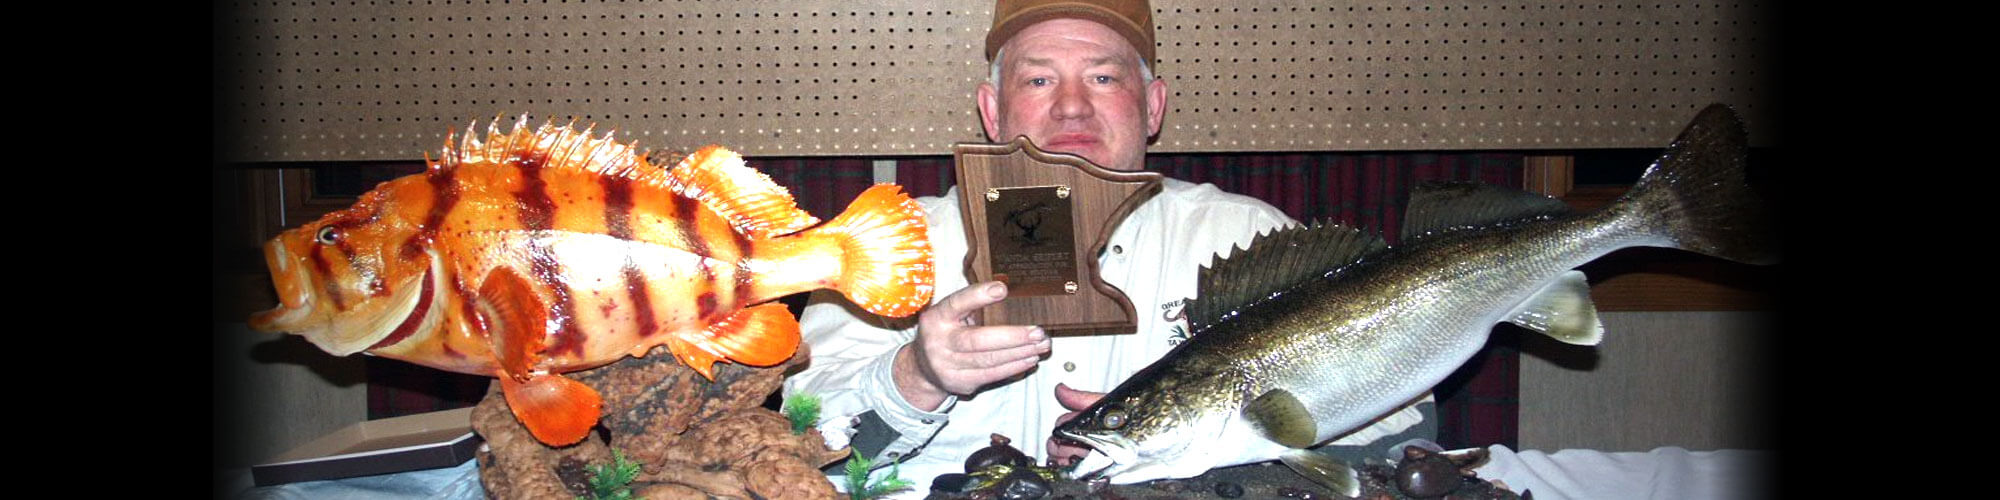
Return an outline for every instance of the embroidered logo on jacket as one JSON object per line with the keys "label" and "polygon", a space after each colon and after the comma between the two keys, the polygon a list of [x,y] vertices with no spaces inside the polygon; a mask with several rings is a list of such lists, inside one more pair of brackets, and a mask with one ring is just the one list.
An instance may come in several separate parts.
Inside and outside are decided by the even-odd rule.
{"label": "embroidered logo on jacket", "polygon": [[1186,299],[1178,299],[1161,305],[1162,313],[1161,319],[1169,324],[1171,333],[1167,341],[1169,346],[1176,346],[1188,339],[1188,329],[1185,323],[1185,306]]}

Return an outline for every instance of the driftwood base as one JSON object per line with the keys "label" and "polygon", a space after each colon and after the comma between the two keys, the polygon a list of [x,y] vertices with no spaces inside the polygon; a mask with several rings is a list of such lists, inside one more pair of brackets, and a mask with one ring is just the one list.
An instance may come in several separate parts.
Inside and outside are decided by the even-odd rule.
{"label": "driftwood base", "polygon": [[578,444],[553,449],[534,439],[510,411],[496,381],[472,413],[473,428],[486,440],[488,448],[477,455],[483,485],[492,499],[589,497],[587,465],[611,463],[613,447],[644,466],[631,488],[640,497],[658,499],[756,498],[779,500],[834,499],[837,494],[818,468],[847,457],[847,450],[828,451],[816,429],[794,436],[786,418],[761,406],[780,387],[785,370],[807,358],[803,343],[790,361],[774,367],[754,368],[718,362],[712,382],[673,359],[663,347],[642,358],[628,358],[607,366],[566,375],[597,390],[605,402],[598,430]]}

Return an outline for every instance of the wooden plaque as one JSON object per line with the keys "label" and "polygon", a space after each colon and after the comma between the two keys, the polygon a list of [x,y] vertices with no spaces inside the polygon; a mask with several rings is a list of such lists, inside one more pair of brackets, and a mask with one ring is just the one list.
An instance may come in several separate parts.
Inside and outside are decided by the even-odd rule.
{"label": "wooden plaque", "polygon": [[1157,192],[1164,176],[1153,172],[1125,172],[1106,169],[1074,155],[1041,151],[1024,136],[1006,144],[955,143],[955,166],[961,199],[961,213],[968,245],[965,266],[968,282],[1003,281],[1009,286],[1008,298],[973,314],[979,324],[1039,325],[1051,335],[1119,334],[1136,332],[1136,309],[1123,292],[1101,279],[1097,262],[1114,229],[1134,208]]}

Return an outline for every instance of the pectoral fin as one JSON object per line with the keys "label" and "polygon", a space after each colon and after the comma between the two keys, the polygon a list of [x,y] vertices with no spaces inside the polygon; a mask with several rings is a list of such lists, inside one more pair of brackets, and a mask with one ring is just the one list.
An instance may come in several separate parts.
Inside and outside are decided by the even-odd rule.
{"label": "pectoral fin", "polygon": [[499,268],[489,272],[479,289],[479,296],[474,299],[474,310],[480,327],[486,333],[496,358],[506,375],[519,381],[526,378],[544,348],[547,310],[526,282],[519,274],[508,268]]}
{"label": "pectoral fin", "polygon": [[1348,498],[1358,497],[1360,492],[1358,473],[1343,462],[1328,456],[1302,449],[1294,449],[1280,456],[1280,460],[1290,468],[1308,479]]}
{"label": "pectoral fin", "polygon": [[784,362],[792,356],[800,341],[799,325],[782,303],[769,303],[744,309],[701,330],[685,333],[667,343],[677,359],[713,381],[712,365],[717,361],[726,360],[753,366],[769,366]]}
{"label": "pectoral fin", "polygon": [[1590,298],[1588,284],[1583,272],[1571,270],[1563,273],[1511,313],[1505,321],[1519,325],[1548,335],[1562,342],[1580,345],[1597,345],[1601,340],[1603,328]]}
{"label": "pectoral fin", "polygon": [[1283,445],[1294,448],[1305,448],[1316,444],[1317,424],[1302,403],[1288,391],[1274,388],[1249,403],[1242,411],[1249,423],[1266,438]]}
{"label": "pectoral fin", "polygon": [[497,374],[509,408],[539,441],[556,447],[579,442],[599,420],[602,402],[599,394],[588,386],[555,374],[535,374],[531,371],[540,358],[545,336],[547,310],[523,278],[511,269],[501,268],[488,274],[475,301],[475,313],[492,344],[502,372]]}
{"label": "pectoral fin", "polygon": [[531,377],[524,382],[517,382],[511,377],[500,377],[504,396],[511,410],[538,440],[552,446],[563,446],[575,443],[583,439],[600,418],[602,402],[598,393],[589,386],[556,374],[545,374]]}

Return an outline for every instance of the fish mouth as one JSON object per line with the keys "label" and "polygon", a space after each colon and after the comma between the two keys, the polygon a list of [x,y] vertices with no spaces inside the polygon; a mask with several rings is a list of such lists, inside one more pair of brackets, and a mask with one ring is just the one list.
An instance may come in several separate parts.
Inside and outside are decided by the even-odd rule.
{"label": "fish mouth", "polygon": [[1085,478],[1113,474],[1136,465],[1139,459],[1136,449],[1136,444],[1124,436],[1112,434],[1080,434],[1061,430],[1063,436],[1083,443],[1092,448],[1093,452],[1082,459],[1074,470],[1078,477]]}
{"label": "fish mouth", "polygon": [[319,314],[312,301],[301,298],[296,307],[284,302],[274,309],[254,314],[250,320],[251,328],[268,332],[288,332],[301,335],[316,346],[333,355],[342,356],[395,344],[409,337],[426,326],[433,325],[436,271],[437,262],[433,258],[433,263],[416,282],[406,282],[381,304],[361,310],[341,311]]}
{"label": "fish mouth", "polygon": [[281,241],[273,241],[265,244],[264,252],[267,268],[272,271],[272,280],[278,294],[279,302],[274,308],[253,314],[248,322],[254,330],[275,333],[303,330],[316,309],[304,284],[312,282],[307,267],[295,264],[290,254]]}

